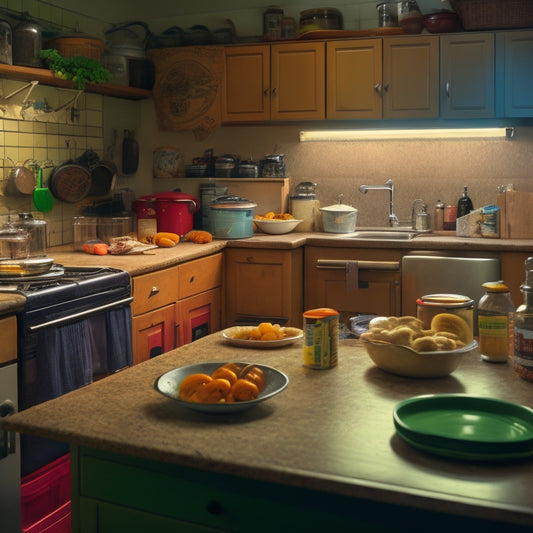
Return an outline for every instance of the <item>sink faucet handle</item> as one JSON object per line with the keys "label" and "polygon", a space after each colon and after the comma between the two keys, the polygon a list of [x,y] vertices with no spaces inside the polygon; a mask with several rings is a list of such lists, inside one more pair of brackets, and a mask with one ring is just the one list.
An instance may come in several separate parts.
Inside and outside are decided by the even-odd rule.
{"label": "sink faucet handle", "polygon": [[343,199],[344,195],[344,193],[343,195],[342,193],[338,195],[338,204],[342,204]]}

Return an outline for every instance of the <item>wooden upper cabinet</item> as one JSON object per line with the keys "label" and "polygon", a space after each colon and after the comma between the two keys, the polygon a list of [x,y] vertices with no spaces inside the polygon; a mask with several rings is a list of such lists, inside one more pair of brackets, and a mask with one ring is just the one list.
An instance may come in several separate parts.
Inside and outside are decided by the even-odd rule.
{"label": "wooden upper cabinet", "polygon": [[380,92],[382,81],[382,39],[363,39],[361,40],[333,41],[328,42],[326,54],[327,62],[327,109],[326,114],[328,119],[368,119],[381,118],[382,112],[382,98]]}
{"label": "wooden upper cabinet", "polygon": [[438,118],[439,114],[439,36],[435,35],[409,37],[391,37],[383,39],[383,118],[401,119],[410,118]]}
{"label": "wooden upper cabinet", "polygon": [[494,55],[494,34],[490,32],[472,34],[444,35],[440,36],[440,115],[444,118],[491,118],[495,116],[495,78]]}
{"label": "wooden upper cabinet", "polygon": [[249,122],[297,120],[317,120],[325,118],[325,43],[308,42],[271,45],[258,45],[225,47],[225,78],[222,88],[222,122]]}
{"label": "wooden upper cabinet", "polygon": [[496,38],[496,68],[497,90],[497,117],[533,117],[533,71],[532,67],[533,49],[533,31],[511,31],[507,32],[498,32]]}
{"label": "wooden upper cabinet", "polygon": [[272,44],[271,53],[271,120],[319,120],[325,118],[325,42],[307,43]]}
{"label": "wooden upper cabinet", "polygon": [[224,122],[261,121],[270,120],[270,45],[225,47],[225,78],[222,88],[222,118]]}

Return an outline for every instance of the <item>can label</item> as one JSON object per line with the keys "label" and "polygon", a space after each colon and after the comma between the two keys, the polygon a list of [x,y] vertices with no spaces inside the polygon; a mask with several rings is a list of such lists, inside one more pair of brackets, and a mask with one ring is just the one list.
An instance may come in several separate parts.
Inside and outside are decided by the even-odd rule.
{"label": "can label", "polygon": [[304,366],[315,369],[326,369],[331,368],[337,365],[338,359],[339,325],[339,314],[336,310],[327,308],[321,308],[307,311],[303,314],[304,320],[304,339],[303,356]]}

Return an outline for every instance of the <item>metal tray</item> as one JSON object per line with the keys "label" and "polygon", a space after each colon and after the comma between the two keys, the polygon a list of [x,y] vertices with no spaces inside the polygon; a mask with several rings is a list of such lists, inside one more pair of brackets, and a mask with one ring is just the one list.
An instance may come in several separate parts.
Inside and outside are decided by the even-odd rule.
{"label": "metal tray", "polygon": [[46,258],[9,259],[0,260],[0,278],[16,278],[28,276],[34,276],[44,274],[49,272],[53,264],[53,258],[44,257]]}

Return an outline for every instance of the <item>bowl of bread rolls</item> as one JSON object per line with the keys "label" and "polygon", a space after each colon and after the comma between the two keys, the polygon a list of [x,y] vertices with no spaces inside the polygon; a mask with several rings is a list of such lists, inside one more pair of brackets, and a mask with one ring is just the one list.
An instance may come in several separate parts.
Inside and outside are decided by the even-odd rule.
{"label": "bowl of bread rolls", "polygon": [[459,316],[451,313],[440,313],[433,317],[429,328],[420,320],[412,316],[397,317],[393,316],[387,317],[381,316],[373,318],[369,323],[368,330],[360,336],[370,357],[376,366],[387,372],[405,377],[422,378],[433,378],[446,376],[455,371],[463,357],[477,348],[477,343],[473,338],[473,333],[467,322]]}

